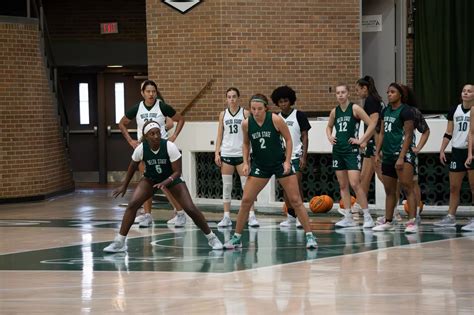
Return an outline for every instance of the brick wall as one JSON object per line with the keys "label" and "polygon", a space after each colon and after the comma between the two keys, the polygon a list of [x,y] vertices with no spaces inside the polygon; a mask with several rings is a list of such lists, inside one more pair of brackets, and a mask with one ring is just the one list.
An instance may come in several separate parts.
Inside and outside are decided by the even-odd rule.
{"label": "brick wall", "polygon": [[146,0],[149,79],[155,80],[166,100],[177,109],[182,109],[211,77],[216,79],[211,91],[207,92],[185,116],[190,120],[215,120],[224,103],[224,93],[228,86],[237,86],[241,91],[244,105],[252,94],[260,92],[269,96],[275,87],[285,84],[292,86],[297,92],[299,108],[306,111],[329,111],[335,104],[334,89],[331,93],[328,88],[339,82],[356,82],[360,73],[360,35],[359,24],[360,0],[297,0],[293,1],[279,0],[272,1],[254,0],[231,1],[227,0],[208,0],[183,15],[157,0]]}
{"label": "brick wall", "polygon": [[36,24],[17,24],[0,22],[0,132],[1,136],[0,177],[0,199],[9,198],[43,196],[70,189],[74,186],[66,158],[64,142],[61,136],[58,117],[55,111],[54,99],[49,87],[44,62],[40,54],[39,37],[39,32]]}

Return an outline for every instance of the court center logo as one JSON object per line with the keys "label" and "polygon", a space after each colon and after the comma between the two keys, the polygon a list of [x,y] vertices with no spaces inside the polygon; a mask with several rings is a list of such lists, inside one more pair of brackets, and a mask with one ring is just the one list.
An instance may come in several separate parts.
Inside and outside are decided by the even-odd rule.
{"label": "court center logo", "polygon": [[162,2],[166,4],[183,14],[187,13],[190,10],[202,2],[204,2],[201,0],[162,0]]}

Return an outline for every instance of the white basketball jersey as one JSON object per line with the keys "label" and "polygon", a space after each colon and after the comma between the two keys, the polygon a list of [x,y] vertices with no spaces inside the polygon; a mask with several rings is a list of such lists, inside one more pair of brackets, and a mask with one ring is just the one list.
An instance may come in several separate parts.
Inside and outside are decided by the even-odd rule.
{"label": "white basketball jersey", "polygon": [[149,110],[145,107],[143,100],[140,102],[138,111],[136,116],[137,128],[137,138],[139,141],[142,137],[143,127],[146,122],[150,120],[158,123],[160,127],[161,133],[161,137],[164,139],[168,139],[168,134],[166,130],[166,118],[163,114],[160,108],[160,103],[161,103],[160,99],[157,99],[154,106]]}
{"label": "white basketball jersey", "polygon": [[464,149],[468,148],[468,139],[470,124],[470,110],[465,113],[462,108],[462,104],[459,104],[456,109],[453,116],[453,125],[454,125],[452,138],[451,142],[453,148]]}
{"label": "white basketball jersey", "polygon": [[279,116],[283,118],[288,126],[293,144],[292,155],[291,159],[295,159],[300,157],[302,153],[302,152],[301,129],[297,119],[297,111],[295,108],[287,118],[284,118],[280,111]]}
{"label": "white basketball jersey", "polygon": [[245,119],[244,112],[243,108],[240,107],[235,115],[232,115],[229,108],[225,109],[223,119],[223,128],[224,128],[222,141],[221,148],[221,156],[228,157],[240,157],[243,155],[242,148],[243,142],[242,123]]}

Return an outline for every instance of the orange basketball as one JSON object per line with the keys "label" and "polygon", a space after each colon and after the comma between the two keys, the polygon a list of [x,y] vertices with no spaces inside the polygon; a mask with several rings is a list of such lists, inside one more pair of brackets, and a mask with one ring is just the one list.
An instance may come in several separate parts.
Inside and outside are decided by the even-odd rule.
{"label": "orange basketball", "polygon": [[314,213],[323,213],[327,212],[331,210],[333,206],[333,200],[330,196],[326,195],[322,195],[320,196],[316,196],[311,199],[309,204],[310,206],[310,210]]}
{"label": "orange basketball", "polygon": [[[351,196],[351,208],[356,202],[356,198],[353,196]],[[342,209],[344,209],[343,201],[341,198],[339,202],[339,207]]]}
{"label": "orange basketball", "polygon": [[[407,215],[408,213],[408,205],[406,200],[403,200],[402,202],[404,209],[406,213]],[[424,204],[421,200],[419,205],[420,213],[421,214],[423,210]]]}

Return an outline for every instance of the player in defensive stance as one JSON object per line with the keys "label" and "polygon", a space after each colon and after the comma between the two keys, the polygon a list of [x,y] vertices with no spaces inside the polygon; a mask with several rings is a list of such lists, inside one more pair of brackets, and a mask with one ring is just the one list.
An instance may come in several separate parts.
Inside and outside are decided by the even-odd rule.
{"label": "player in defensive stance", "polygon": [[[151,80],[145,80],[141,85],[141,93],[143,100],[136,105],[129,109],[121,119],[119,123],[119,127],[124,137],[134,150],[140,143],[143,127],[146,122],[151,120],[157,122],[160,126],[162,134],[162,138],[167,139],[174,142],[182,129],[184,125],[184,117],[175,111],[174,108],[166,103],[155,82]],[[139,223],[139,227],[144,228],[152,226],[153,220],[151,213],[152,205],[152,197],[143,204],[143,213],[140,213],[135,219],[135,223]],[[186,222],[186,217],[182,208],[178,203],[165,188],[163,191],[177,212],[176,216],[168,222],[183,227]],[[134,118],[137,124],[137,140],[132,139],[128,131],[127,126],[131,123]],[[168,136],[165,126],[171,123],[170,127],[173,127],[173,121],[178,122],[173,135]],[[144,172],[144,166],[141,162],[139,166],[140,172]]]}
{"label": "player in defensive stance", "polygon": [[176,145],[172,142],[161,138],[161,134],[160,125],[156,122],[150,121],[144,124],[143,130],[144,140],[135,149],[132,155],[132,160],[130,164],[125,178],[121,186],[113,192],[114,197],[121,196],[123,197],[131,180],[141,161],[145,162],[145,171],[144,175],[139,182],[125,211],[119,233],[113,242],[102,250],[106,252],[123,252],[127,250],[126,237],[134,221],[138,209],[143,203],[143,202],[151,197],[155,188],[160,189],[166,187],[177,201],[182,205],[185,212],[191,217],[194,222],[205,234],[209,245],[213,249],[223,249],[222,243],[210,229],[205,218],[199,209],[194,205],[186,185],[181,176],[181,154]]}

